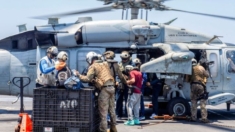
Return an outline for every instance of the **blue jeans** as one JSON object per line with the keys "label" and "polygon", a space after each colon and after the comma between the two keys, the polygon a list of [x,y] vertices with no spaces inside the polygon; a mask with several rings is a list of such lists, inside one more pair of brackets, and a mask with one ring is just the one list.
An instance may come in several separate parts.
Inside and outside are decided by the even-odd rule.
{"label": "blue jeans", "polygon": [[[116,94],[116,115],[119,117],[123,117],[123,99],[124,97],[125,105],[126,106],[128,95],[128,88],[126,87],[123,89],[117,89]],[[127,109],[125,106],[125,114],[124,116],[127,116]]]}
{"label": "blue jeans", "polygon": [[141,117],[145,116],[145,112],[144,99],[144,88],[142,88],[141,91],[142,93],[140,103],[140,111],[139,114],[140,112],[140,117]]}
{"label": "blue jeans", "polygon": [[158,97],[161,90],[161,85],[155,85],[154,84],[153,89],[152,103],[153,105],[153,113],[157,115],[158,115]]}

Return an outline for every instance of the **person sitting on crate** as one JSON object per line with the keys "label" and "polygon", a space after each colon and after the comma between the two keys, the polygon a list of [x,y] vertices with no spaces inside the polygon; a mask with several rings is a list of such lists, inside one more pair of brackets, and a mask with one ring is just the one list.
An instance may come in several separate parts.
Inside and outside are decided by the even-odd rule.
{"label": "person sitting on crate", "polygon": [[59,88],[65,88],[64,84],[67,79],[71,77],[71,71],[67,65],[66,67],[66,62],[68,59],[68,55],[65,51],[61,51],[57,56],[58,61],[55,63],[58,63],[62,65],[62,67],[64,64],[64,67],[61,68],[63,69],[58,70],[57,74],[56,75],[56,86]]}
{"label": "person sitting on crate", "polygon": [[107,63],[103,62],[102,60],[98,60],[98,55],[94,52],[89,52],[86,56],[86,60],[90,65],[86,76],[82,75],[77,71],[76,70],[76,74],[82,82],[93,82],[96,88],[99,88],[101,91],[98,97],[98,107],[100,115],[101,120],[100,125],[100,129],[99,127],[100,132],[106,132],[107,130],[107,117],[108,111],[111,117],[111,122],[110,132],[117,132],[116,125],[115,105],[115,96],[114,79],[111,74],[111,72]]}
{"label": "person sitting on crate", "polygon": [[54,58],[57,56],[58,52],[58,51],[57,47],[53,46],[52,46],[47,49],[47,55],[40,60],[38,65],[37,72],[36,87],[55,87],[56,85],[56,80],[55,76],[56,74],[56,70],[61,70],[66,64],[67,63],[61,64],[62,63],[56,64],[55,63]]}

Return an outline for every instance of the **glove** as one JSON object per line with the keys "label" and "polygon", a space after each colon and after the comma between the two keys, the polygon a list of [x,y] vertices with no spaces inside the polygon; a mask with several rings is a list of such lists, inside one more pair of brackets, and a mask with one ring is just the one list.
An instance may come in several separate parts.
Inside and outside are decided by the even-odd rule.
{"label": "glove", "polygon": [[59,63],[55,65],[55,69],[58,70],[58,71],[63,69],[66,65],[66,63],[64,62],[59,62]]}

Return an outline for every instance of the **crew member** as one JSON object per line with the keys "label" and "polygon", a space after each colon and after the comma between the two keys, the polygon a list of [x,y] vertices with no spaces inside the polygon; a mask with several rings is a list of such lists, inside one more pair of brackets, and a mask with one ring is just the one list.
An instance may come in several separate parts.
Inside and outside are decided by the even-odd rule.
{"label": "crew member", "polygon": [[94,52],[90,52],[86,55],[86,59],[90,66],[89,68],[86,76],[79,74],[78,70],[76,73],[80,80],[84,82],[93,82],[96,87],[97,88],[101,89],[101,91],[98,97],[98,107],[100,115],[101,120],[100,125],[100,132],[106,132],[107,130],[107,120],[106,118],[108,113],[108,111],[111,117],[111,125],[110,132],[117,132],[116,128],[116,124],[115,105],[115,96],[114,79],[111,74],[108,64],[103,62],[102,60],[98,60],[98,55]]}
{"label": "crew member", "polygon": [[[140,109],[140,115],[139,120],[145,120],[145,113],[144,98],[144,90],[146,85],[147,79],[147,75],[146,73],[142,73],[143,82],[142,83],[141,91],[142,95],[141,93]],[[142,63],[141,62],[139,58],[135,58],[134,60],[133,58],[132,65],[136,71],[137,70],[140,71],[140,67]]]}
{"label": "crew member", "polygon": [[[123,97],[125,101],[125,105],[125,107],[127,102],[128,94],[128,89],[126,84],[120,83],[122,84],[118,87],[117,91],[116,106],[116,111],[117,117],[119,120],[122,116],[123,118]],[[125,73],[125,66],[130,65],[131,65],[132,61],[130,55],[128,51],[122,51],[120,56],[121,60],[121,62],[119,62],[119,66],[121,71],[124,73]],[[125,116],[127,116],[127,111],[126,107],[125,108]]]}
{"label": "crew member", "polygon": [[[206,78],[210,77],[209,76],[209,72],[208,74],[207,68],[204,68],[201,63],[206,63],[200,61],[199,65],[195,59],[192,59],[192,75],[190,79],[191,85],[191,104],[192,102],[191,111],[191,121],[196,121],[197,119],[197,102],[198,98],[206,92]],[[208,123],[210,121],[207,118],[206,101],[208,100],[204,98],[201,98],[200,100],[201,116],[200,121],[204,123]]]}
{"label": "crew member", "polygon": [[36,87],[55,87],[56,85],[56,80],[55,76],[56,74],[56,70],[61,70],[64,66],[65,68],[66,63],[62,64],[55,64],[54,58],[57,56],[58,52],[58,51],[57,47],[53,46],[52,46],[47,49],[47,55],[40,60],[38,65],[37,72]]}
{"label": "crew member", "polygon": [[[129,65],[128,64],[125,68],[126,73],[129,75],[129,80],[127,80],[127,84],[130,86],[129,89],[128,101],[126,107],[127,107],[128,117],[128,121],[127,121],[123,124],[128,125],[136,125],[140,124],[139,119],[139,111],[141,96],[142,79],[142,75],[141,72],[138,71],[133,68],[133,66]],[[133,113],[134,111],[134,115],[133,117]]]}
{"label": "crew member", "polygon": [[66,62],[68,59],[68,55],[65,51],[61,51],[57,56],[58,61],[57,60],[56,64],[59,63],[58,64],[63,66],[64,64],[64,67],[60,70],[57,72],[56,77],[57,82],[56,80],[56,86],[62,88],[66,88],[64,87],[64,83],[70,76],[71,78],[71,71],[67,65],[66,67]]}
{"label": "crew member", "polygon": [[115,82],[116,84],[116,76],[118,76],[121,81],[121,82],[125,84],[126,82],[126,81],[122,73],[122,72],[119,67],[118,62],[114,60],[115,56],[115,53],[112,51],[106,51],[103,55],[105,60],[108,64],[110,68],[112,76],[114,77]]}

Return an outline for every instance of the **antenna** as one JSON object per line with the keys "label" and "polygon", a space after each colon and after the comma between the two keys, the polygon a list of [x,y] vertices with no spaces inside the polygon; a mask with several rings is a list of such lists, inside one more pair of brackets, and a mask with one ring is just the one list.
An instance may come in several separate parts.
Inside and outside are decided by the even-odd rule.
{"label": "antenna", "polygon": [[27,31],[26,24],[20,24],[22,25],[17,25],[17,26],[19,30],[19,32],[22,32]]}
{"label": "antenna", "polygon": [[59,18],[48,18],[48,24],[55,25],[55,24],[59,24]]}

